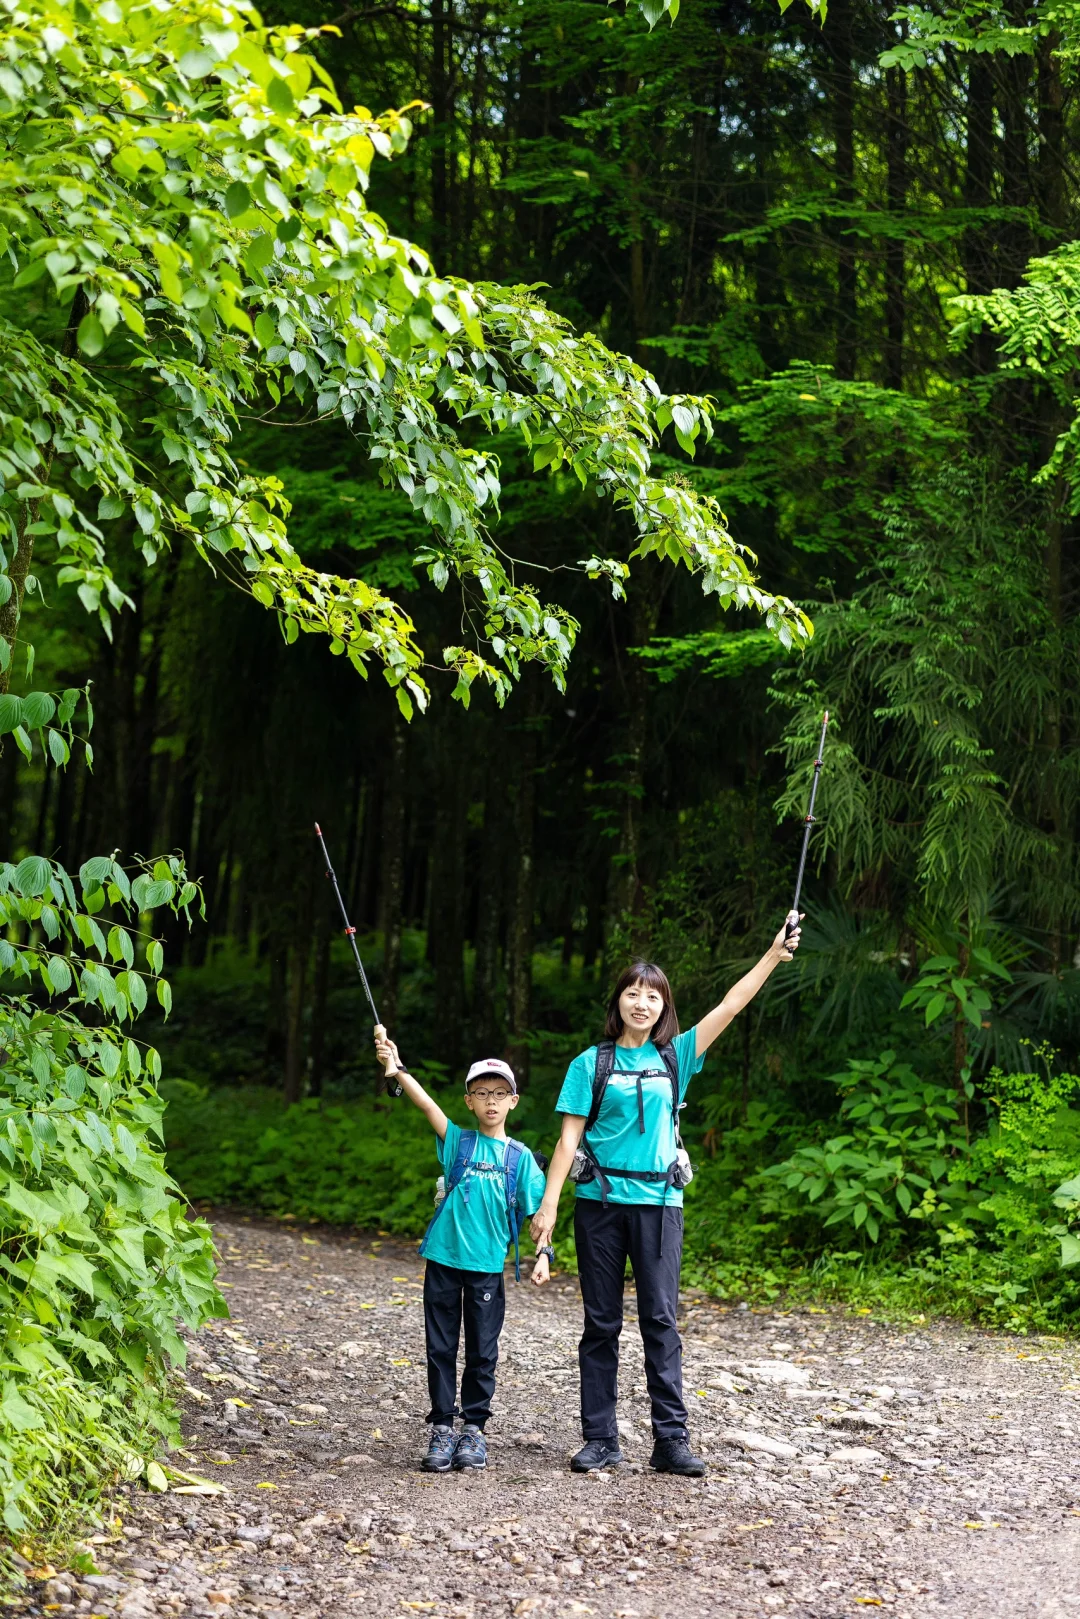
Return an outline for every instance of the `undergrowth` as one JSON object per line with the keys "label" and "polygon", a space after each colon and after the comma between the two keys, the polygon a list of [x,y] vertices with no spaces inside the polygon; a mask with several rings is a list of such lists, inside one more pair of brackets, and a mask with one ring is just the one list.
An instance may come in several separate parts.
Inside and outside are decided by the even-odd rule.
{"label": "undergrowth", "polygon": [[[767,1109],[753,1109],[748,1123],[725,1132],[712,1156],[699,1138],[694,1155],[699,1171],[685,1195],[684,1281],[721,1297],[767,1303],[843,1304],[893,1315],[941,1314],[1022,1332],[1074,1330],[1080,1305],[1078,1273],[1060,1263],[1076,1198],[1054,1198],[1068,1175],[1080,1172],[1080,1114],[1067,1105],[1077,1082],[997,1075],[1000,1106],[981,1139],[961,1152],[939,1086],[917,1087],[909,1071],[894,1075],[891,1054],[838,1075],[845,1138],[826,1120],[804,1149],[805,1159],[770,1164],[777,1123]],[[420,1238],[432,1211],[437,1165],[433,1133],[417,1110],[388,1097],[324,1104],[312,1099],[285,1111],[276,1093],[254,1089],[212,1091],[182,1080],[165,1085],[170,1166],[191,1199]],[[513,1135],[550,1153],[557,1135],[550,1084],[526,1094],[508,1126]],[[572,1198],[564,1193],[555,1241],[559,1263],[573,1269]],[[882,1205],[876,1240],[857,1217],[859,1177]],[[451,1118],[460,1115],[460,1091],[428,1082]],[[895,1187],[908,1179],[919,1199],[897,1199]],[[806,1164],[818,1164],[822,1185],[806,1182]]]}

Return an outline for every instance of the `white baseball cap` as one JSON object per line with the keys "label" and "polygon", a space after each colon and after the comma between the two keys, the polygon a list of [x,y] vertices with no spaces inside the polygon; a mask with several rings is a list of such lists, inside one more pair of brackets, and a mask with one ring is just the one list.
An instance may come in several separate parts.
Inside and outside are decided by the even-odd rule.
{"label": "white baseball cap", "polygon": [[466,1090],[473,1081],[490,1074],[504,1079],[509,1086],[512,1093],[517,1094],[516,1080],[512,1068],[506,1063],[498,1059],[484,1059],[473,1063],[466,1076]]}

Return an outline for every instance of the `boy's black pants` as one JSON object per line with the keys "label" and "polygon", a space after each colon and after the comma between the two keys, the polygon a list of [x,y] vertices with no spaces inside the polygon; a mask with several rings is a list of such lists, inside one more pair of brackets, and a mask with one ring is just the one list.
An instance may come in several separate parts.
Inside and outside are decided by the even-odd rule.
{"label": "boy's black pants", "polygon": [[579,1198],[575,1205],[575,1238],[586,1325],[579,1346],[582,1432],[586,1440],[617,1437],[616,1411],[619,1340],[623,1322],[625,1264],[629,1257],[636,1285],[638,1318],[644,1348],[647,1384],[651,1400],[653,1433],[656,1438],[687,1437],[687,1414],[682,1395],[682,1348],[676,1321],[683,1234],[683,1209],[653,1205],[629,1205]]}
{"label": "boy's black pants", "polygon": [[455,1414],[457,1387],[457,1357],[461,1327],[464,1320],[465,1362],[461,1382],[460,1413],[465,1422],[483,1429],[491,1412],[499,1338],[505,1315],[505,1296],[503,1272],[485,1273],[454,1268],[427,1260],[424,1285],[424,1310],[429,1392],[431,1407],[427,1420],[432,1424],[452,1426]]}

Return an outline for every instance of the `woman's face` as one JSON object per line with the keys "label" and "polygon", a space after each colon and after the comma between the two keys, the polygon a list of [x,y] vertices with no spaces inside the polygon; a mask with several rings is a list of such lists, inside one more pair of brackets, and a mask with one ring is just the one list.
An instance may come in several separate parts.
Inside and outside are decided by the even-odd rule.
{"label": "woman's face", "polygon": [[640,979],[624,990],[619,999],[619,1014],[625,1028],[647,1034],[658,1022],[664,1009],[663,997],[658,990],[649,986]]}

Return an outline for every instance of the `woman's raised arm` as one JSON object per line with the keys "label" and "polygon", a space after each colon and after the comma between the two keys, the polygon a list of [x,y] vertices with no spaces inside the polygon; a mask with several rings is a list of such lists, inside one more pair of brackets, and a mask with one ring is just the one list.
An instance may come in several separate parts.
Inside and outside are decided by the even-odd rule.
{"label": "woman's raised arm", "polygon": [[701,1056],[735,1018],[751,1001],[781,962],[790,962],[800,941],[800,931],[798,927],[786,937],[786,919],[770,948],[750,971],[728,990],[722,1001],[696,1024],[696,1055]]}

